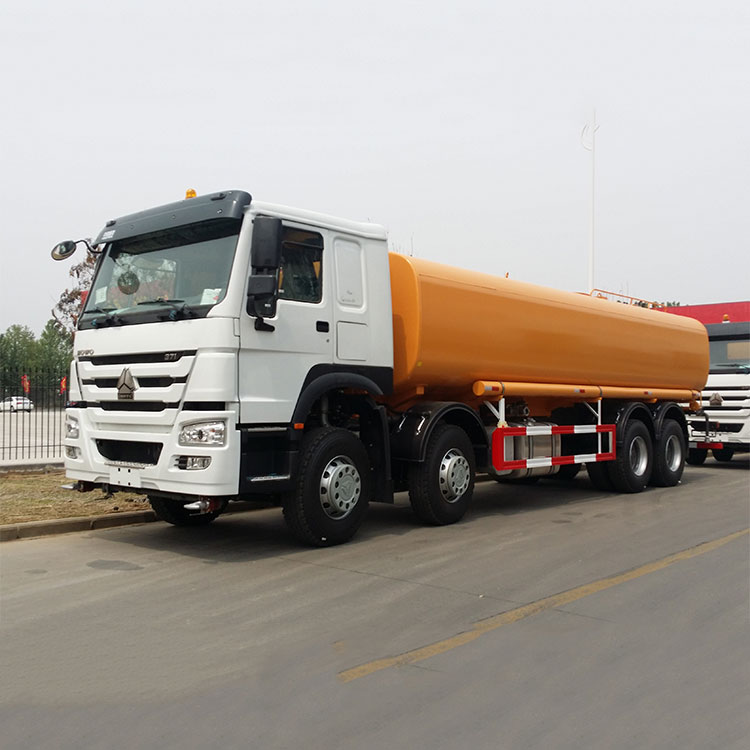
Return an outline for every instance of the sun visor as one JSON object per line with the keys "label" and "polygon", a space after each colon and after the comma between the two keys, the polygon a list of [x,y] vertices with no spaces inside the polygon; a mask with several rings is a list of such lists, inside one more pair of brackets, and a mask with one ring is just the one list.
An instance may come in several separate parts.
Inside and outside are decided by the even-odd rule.
{"label": "sun visor", "polygon": [[252,198],[247,192],[234,190],[220,192],[183,200],[111,220],[99,234],[93,244],[94,246],[176,227],[217,219],[234,219],[241,220]]}

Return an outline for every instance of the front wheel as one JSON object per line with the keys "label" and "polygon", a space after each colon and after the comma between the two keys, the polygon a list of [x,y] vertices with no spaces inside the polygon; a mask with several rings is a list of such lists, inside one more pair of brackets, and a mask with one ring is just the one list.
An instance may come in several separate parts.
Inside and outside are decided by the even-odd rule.
{"label": "front wheel", "polygon": [[651,485],[666,487],[675,486],[680,481],[685,465],[686,443],[685,437],[681,427],[675,420],[669,419],[664,422],[659,438],[656,443],[654,454],[654,467],[651,479]]}
{"label": "front wheel", "polygon": [[651,435],[643,422],[632,420],[626,424],[624,431],[622,445],[614,461],[608,462],[608,473],[616,491],[626,493],[635,493],[643,491],[650,480],[653,469],[653,451]]}
{"label": "front wheel", "polygon": [[294,488],[284,496],[282,501],[284,518],[291,532],[299,541],[312,546],[331,546],[345,542],[352,538],[363,521],[371,495],[370,462],[364,445],[354,434],[345,429],[322,427],[311,431],[302,441],[297,477]]}
{"label": "front wheel", "polygon": [[462,518],[469,506],[473,493],[476,471],[473,447],[466,433],[457,426],[442,424],[436,427],[428,441],[424,461],[413,466],[409,473],[409,499],[414,513],[421,522],[433,525],[445,525],[457,522]]}
{"label": "front wheel", "polygon": [[713,457],[716,461],[723,462],[730,462],[734,454],[734,449],[730,447],[725,447],[721,449],[716,449],[712,450]]}

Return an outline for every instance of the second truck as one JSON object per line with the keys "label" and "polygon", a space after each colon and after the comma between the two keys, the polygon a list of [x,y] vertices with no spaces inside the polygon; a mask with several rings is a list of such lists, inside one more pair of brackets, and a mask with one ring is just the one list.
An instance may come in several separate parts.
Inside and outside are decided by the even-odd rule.
{"label": "second truck", "polygon": [[[370,502],[392,503],[396,491],[407,490],[416,518],[429,525],[458,522],[468,509],[478,473],[506,482],[572,477],[584,463],[596,488],[627,493],[680,482],[688,446],[687,414],[696,409],[709,366],[706,329],[696,321],[390,253],[383,227],[257,201],[246,192],[233,190],[193,198],[110,220],[88,249],[99,254],[95,277],[78,322],[66,423],[66,471],[81,492],[99,487],[145,493],[159,517],[178,526],[211,522],[234,500],[278,501],[292,534],[303,543],[325,546],[344,542],[356,534]],[[52,253],[58,260],[71,255],[77,242],[63,242]]]}

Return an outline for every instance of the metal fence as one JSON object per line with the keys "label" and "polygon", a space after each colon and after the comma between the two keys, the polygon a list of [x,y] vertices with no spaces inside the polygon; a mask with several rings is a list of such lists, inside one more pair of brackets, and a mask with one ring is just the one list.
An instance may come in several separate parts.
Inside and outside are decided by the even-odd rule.
{"label": "metal fence", "polygon": [[62,460],[64,431],[65,405],[67,398],[67,372],[24,369],[20,371],[0,370],[0,463],[9,464],[31,460]]}

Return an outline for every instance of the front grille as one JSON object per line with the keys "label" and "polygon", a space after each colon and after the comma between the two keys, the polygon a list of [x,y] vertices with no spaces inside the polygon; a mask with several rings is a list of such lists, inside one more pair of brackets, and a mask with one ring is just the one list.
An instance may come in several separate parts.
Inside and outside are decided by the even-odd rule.
{"label": "front grille", "polygon": [[96,444],[100,454],[108,460],[149,465],[156,465],[163,447],[163,443],[154,443],[135,441],[128,441],[101,439],[97,439]]}
{"label": "front grille", "polygon": [[[742,431],[744,425],[741,423],[732,423],[710,422],[709,430],[716,432],[737,433]],[[694,432],[706,432],[705,422],[691,422],[691,427]]]}
{"label": "front grille", "polygon": [[[162,376],[144,376],[142,377],[137,377],[137,383],[139,388],[165,388],[170,386],[175,383],[187,383],[187,376],[180,377]],[[117,388],[118,378],[92,378],[83,380],[82,385],[93,385],[99,388]]]}
{"label": "front grille", "polygon": [[90,362],[95,366],[108,365],[131,364],[142,363],[165,362],[173,363],[179,361],[183,356],[196,356],[197,350],[181,351],[151,353],[108,355],[97,356],[93,355],[87,355],[79,356],[79,362]]}
{"label": "front grille", "polygon": [[108,411],[131,412],[161,412],[167,409],[179,409],[179,403],[167,403],[160,401],[104,401],[97,404],[89,402],[89,406],[97,406],[103,410]]}

